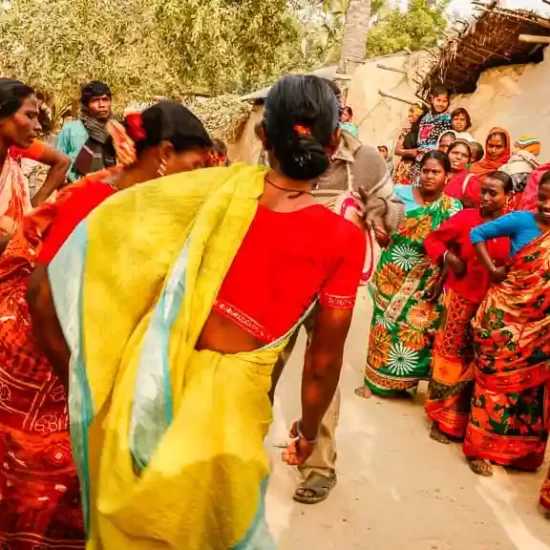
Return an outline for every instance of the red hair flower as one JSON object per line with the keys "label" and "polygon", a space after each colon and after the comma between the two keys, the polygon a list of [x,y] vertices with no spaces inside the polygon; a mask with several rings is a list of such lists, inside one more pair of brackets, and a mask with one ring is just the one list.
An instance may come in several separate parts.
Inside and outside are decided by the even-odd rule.
{"label": "red hair flower", "polygon": [[144,140],[146,138],[146,134],[142,124],[142,118],[141,113],[137,112],[129,113],[125,118],[128,128],[128,132],[130,137],[136,142]]}
{"label": "red hair flower", "polygon": [[308,127],[304,125],[300,124],[295,124],[294,127],[295,132],[300,136],[311,136],[311,129]]}

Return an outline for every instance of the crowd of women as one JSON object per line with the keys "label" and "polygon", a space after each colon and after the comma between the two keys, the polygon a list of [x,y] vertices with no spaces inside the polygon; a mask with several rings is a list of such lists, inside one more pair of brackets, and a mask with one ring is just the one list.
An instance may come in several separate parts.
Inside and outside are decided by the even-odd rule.
{"label": "crowd of women", "polygon": [[[544,460],[550,422],[550,170],[538,162],[541,146],[534,136],[521,136],[514,144],[505,128],[494,128],[489,132],[483,149],[468,132],[471,122],[468,112],[461,108],[449,113],[449,92],[438,86],[432,93],[430,110],[426,113],[422,105],[411,106],[408,125],[401,134],[395,152],[402,157],[395,171],[396,193],[405,203],[406,217],[383,251],[371,285],[374,307],[363,386],[355,391],[361,397],[396,395],[416,388],[420,380],[430,380],[424,409],[432,422],[431,437],[439,442],[463,441],[463,452],[474,472],[490,477],[493,464],[533,471],[540,467]],[[540,503],[550,510],[550,474],[541,491]]]}
{"label": "crowd of women", "polygon": [[[312,188],[327,169],[340,144],[340,106],[332,85],[311,75],[282,78],[270,91],[258,132],[270,166],[227,165],[225,151],[213,143],[201,122],[183,105],[165,102],[128,115],[122,125],[109,120],[116,164],[60,189],[57,196],[34,209],[15,152],[32,149],[40,129],[35,92],[22,82],[0,78],[0,216],[3,221],[0,251],[0,546],[13,550],[39,549],[272,548],[263,508],[269,465],[263,441],[270,423],[274,365],[303,320],[315,315],[302,381],[302,417],[294,425],[282,459],[291,466],[304,464],[316,445],[323,417],[335,395],[356,292],[365,262],[366,239],[363,230],[313,200]],[[469,116],[464,110],[447,114],[449,93],[435,89],[430,113],[412,108],[410,129],[403,134],[398,148],[404,159],[396,171],[396,191],[407,213],[397,232],[389,236],[374,281],[374,314],[364,387],[357,392],[387,395],[415,387],[421,379],[431,378],[427,407],[434,439],[465,438],[464,448],[475,472],[489,474],[489,461],[531,469],[541,464],[547,439],[549,278],[550,176],[535,177],[536,139],[520,138],[513,158],[509,134],[497,128],[487,137],[486,154],[478,161],[468,136]],[[550,481],[543,488],[541,502],[550,509]],[[536,208],[518,211],[520,201]]]}
{"label": "crowd of women", "polygon": [[32,147],[39,132],[37,99],[32,89],[19,81],[0,79],[0,143],[2,214],[10,219],[3,236],[0,269],[0,546],[14,550],[45,548],[217,548],[272,548],[264,514],[264,496],[270,467],[263,443],[271,418],[272,370],[297,326],[315,309],[315,326],[303,376],[302,417],[292,428],[292,439],[282,458],[292,466],[303,464],[312,453],[324,415],[337,388],[344,347],[366,252],[362,230],[313,200],[311,187],[326,170],[340,143],[339,104],[331,83],[315,77],[293,76],[282,80],[271,89],[258,133],[268,154],[270,167],[238,164],[226,168],[225,152],[215,146],[199,120],[181,104],[162,103],[130,116],[110,130],[118,163],[61,189],[55,198],[32,211],[26,182],[10,152],[16,147],[25,151]]}

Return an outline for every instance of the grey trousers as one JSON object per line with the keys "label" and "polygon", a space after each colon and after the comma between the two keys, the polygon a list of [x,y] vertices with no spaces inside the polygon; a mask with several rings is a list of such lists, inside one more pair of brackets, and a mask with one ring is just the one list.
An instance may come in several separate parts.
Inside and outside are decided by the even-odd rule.
{"label": "grey trousers", "polygon": [[[311,472],[316,472],[327,477],[331,475],[335,472],[335,466],[337,455],[335,433],[339,419],[341,395],[339,386],[333,399],[322,421],[318,440],[312,454],[306,462],[298,468],[302,478],[306,479]],[[296,331],[281,354],[280,359],[286,365],[294,349],[297,339],[299,331]],[[306,319],[303,324],[307,334],[307,345],[309,346],[313,334],[315,323],[315,310]]]}

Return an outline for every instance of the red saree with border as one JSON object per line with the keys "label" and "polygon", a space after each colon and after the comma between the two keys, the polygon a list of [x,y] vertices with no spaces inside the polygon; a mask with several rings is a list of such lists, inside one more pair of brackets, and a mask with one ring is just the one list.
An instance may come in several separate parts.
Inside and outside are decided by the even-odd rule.
{"label": "red saree with border", "polygon": [[24,218],[0,259],[0,547],[12,550],[84,549],[84,530],[78,479],[72,457],[68,429],[69,425],[66,396],[63,386],[53,373],[49,363],[34,339],[25,296],[29,277],[36,263],[48,263],[79,222],[94,208],[115,191],[101,180],[105,172],[88,177],[60,192],[57,202],[43,205]]}
{"label": "red saree with border", "polygon": [[471,417],[467,430],[463,449],[466,457],[490,460],[498,464],[531,470],[539,467],[543,461],[548,436],[550,397],[550,233],[547,232],[522,249],[512,258],[507,279],[490,290],[473,321],[475,354],[475,384]]}
{"label": "red saree with border", "polygon": [[446,292],[444,300],[444,315],[442,324],[436,335],[432,360],[432,373],[425,404],[426,413],[431,420],[437,423],[440,430],[451,437],[460,438],[464,437],[468,423],[473,382],[473,341],[471,327],[471,321],[477,311],[478,303],[467,300],[449,288]]}

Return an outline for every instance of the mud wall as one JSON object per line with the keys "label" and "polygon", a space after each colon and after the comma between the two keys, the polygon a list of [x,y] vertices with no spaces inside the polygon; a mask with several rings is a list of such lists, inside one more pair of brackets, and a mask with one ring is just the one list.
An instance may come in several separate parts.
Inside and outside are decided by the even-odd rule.
{"label": "mud wall", "polygon": [[[550,126],[548,116],[550,112],[550,49],[546,49],[543,63],[500,67],[485,71],[479,79],[477,89],[473,94],[456,96],[452,100],[452,108],[463,106],[470,112],[473,122],[471,132],[477,140],[483,143],[488,131],[495,126],[502,126],[509,130],[513,140],[525,133],[535,134],[542,142],[541,160],[550,160]],[[430,62],[426,54],[402,54],[371,60],[358,69],[350,85],[347,103],[354,109],[354,119],[359,128],[360,136],[363,142],[373,145],[386,145],[393,149],[401,128],[406,119],[409,106],[405,103],[379,95],[379,90],[413,101],[417,100],[415,93],[417,86],[413,79],[418,65]],[[254,125],[261,120],[262,107],[258,106],[253,112],[239,141],[229,147],[232,160],[257,161],[260,148],[254,133]],[[407,74],[380,69],[377,64],[382,64],[402,70]]]}

